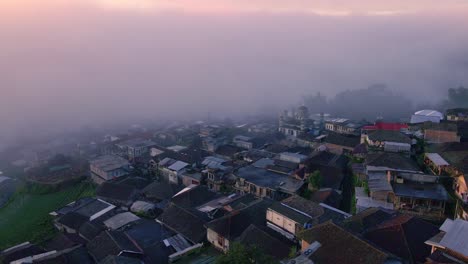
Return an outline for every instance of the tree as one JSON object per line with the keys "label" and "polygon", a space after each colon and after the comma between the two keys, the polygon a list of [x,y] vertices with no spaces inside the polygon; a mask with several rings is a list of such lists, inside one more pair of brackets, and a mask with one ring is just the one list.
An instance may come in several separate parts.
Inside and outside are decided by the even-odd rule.
{"label": "tree", "polygon": [[252,264],[275,263],[280,263],[270,256],[267,255],[256,246],[249,246],[247,247],[235,241],[230,247],[229,251],[224,255],[217,257],[216,264]]}
{"label": "tree", "polygon": [[308,180],[309,184],[309,188],[314,189],[320,189],[322,182],[322,177],[320,171],[316,170],[309,176]]}
{"label": "tree", "polygon": [[448,91],[448,102],[446,103],[446,107],[452,108],[461,107],[468,107],[468,88],[460,87],[456,88],[450,88]]}

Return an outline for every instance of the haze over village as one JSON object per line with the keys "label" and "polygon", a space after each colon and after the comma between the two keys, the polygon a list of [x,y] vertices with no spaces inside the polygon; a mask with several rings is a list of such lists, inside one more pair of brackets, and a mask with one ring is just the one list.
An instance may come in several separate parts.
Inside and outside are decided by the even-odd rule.
{"label": "haze over village", "polygon": [[42,0],[0,0],[0,263],[82,264],[237,263],[274,263],[289,264],[348,263],[468,263],[468,2],[460,0],[371,1],[367,0],[274,1],[184,0]]}

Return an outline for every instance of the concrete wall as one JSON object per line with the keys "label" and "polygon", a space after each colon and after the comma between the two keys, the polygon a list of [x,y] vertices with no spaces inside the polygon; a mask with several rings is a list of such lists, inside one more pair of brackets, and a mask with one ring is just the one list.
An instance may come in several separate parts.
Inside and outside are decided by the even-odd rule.
{"label": "concrete wall", "polygon": [[268,209],[267,212],[267,221],[268,221],[285,230],[292,234],[296,235],[296,225],[297,223],[290,219],[272,210]]}
{"label": "concrete wall", "polygon": [[456,142],[460,142],[460,138],[457,134],[457,132],[449,131],[428,130],[425,130],[424,136],[427,141],[435,143],[445,143]]}
{"label": "concrete wall", "polygon": [[[224,252],[227,252],[229,249],[229,240],[226,239],[220,236],[214,231],[210,229],[207,229],[207,239],[215,248]],[[222,245],[218,242],[223,241],[222,244],[224,245]]]}

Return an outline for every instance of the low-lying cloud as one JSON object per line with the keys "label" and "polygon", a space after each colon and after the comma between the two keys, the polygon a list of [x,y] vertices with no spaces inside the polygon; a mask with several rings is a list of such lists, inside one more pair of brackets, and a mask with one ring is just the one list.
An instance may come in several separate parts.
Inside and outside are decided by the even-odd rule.
{"label": "low-lying cloud", "polygon": [[[435,101],[450,87],[468,84],[468,14],[462,1],[452,1],[437,14],[438,0],[426,5],[420,1],[397,13],[404,5],[383,6],[369,4],[369,8],[355,0],[346,5],[328,5],[322,0],[315,6],[308,6],[308,1],[295,1],[289,6],[280,6],[281,1],[263,0],[257,7],[241,0],[237,6],[231,1],[216,1],[224,4],[223,12],[210,9],[210,2],[201,5],[207,10],[194,8],[199,1],[171,1],[173,5],[155,12],[140,12],[124,5],[129,1],[122,1],[120,8],[103,7],[104,2],[87,2],[51,0],[41,1],[41,8],[31,8],[33,1],[20,0],[15,4],[0,3],[0,117],[4,142],[17,134],[34,134],[36,130],[56,130],[103,122],[143,118],[202,117],[210,112],[216,115],[240,115],[268,108],[277,109],[299,102],[302,95],[320,93],[332,96],[339,91],[364,88],[375,83],[384,83],[396,92],[403,94],[416,102]],[[345,17],[304,12],[311,9],[330,12],[343,10],[351,13]]]}

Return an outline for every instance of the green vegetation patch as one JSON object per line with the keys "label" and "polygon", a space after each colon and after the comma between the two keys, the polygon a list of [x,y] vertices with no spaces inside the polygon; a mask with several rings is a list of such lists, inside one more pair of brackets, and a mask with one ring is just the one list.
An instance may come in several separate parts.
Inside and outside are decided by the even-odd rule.
{"label": "green vegetation patch", "polygon": [[74,186],[68,187],[56,192],[44,194],[31,193],[24,189],[18,190],[13,196],[8,204],[4,207],[0,209],[0,250],[7,248],[16,244],[28,241],[40,243],[47,239],[52,237],[56,232],[52,222],[52,218],[49,213],[77,199],[84,197],[94,196],[95,192],[95,187],[90,183],[79,183]]}

